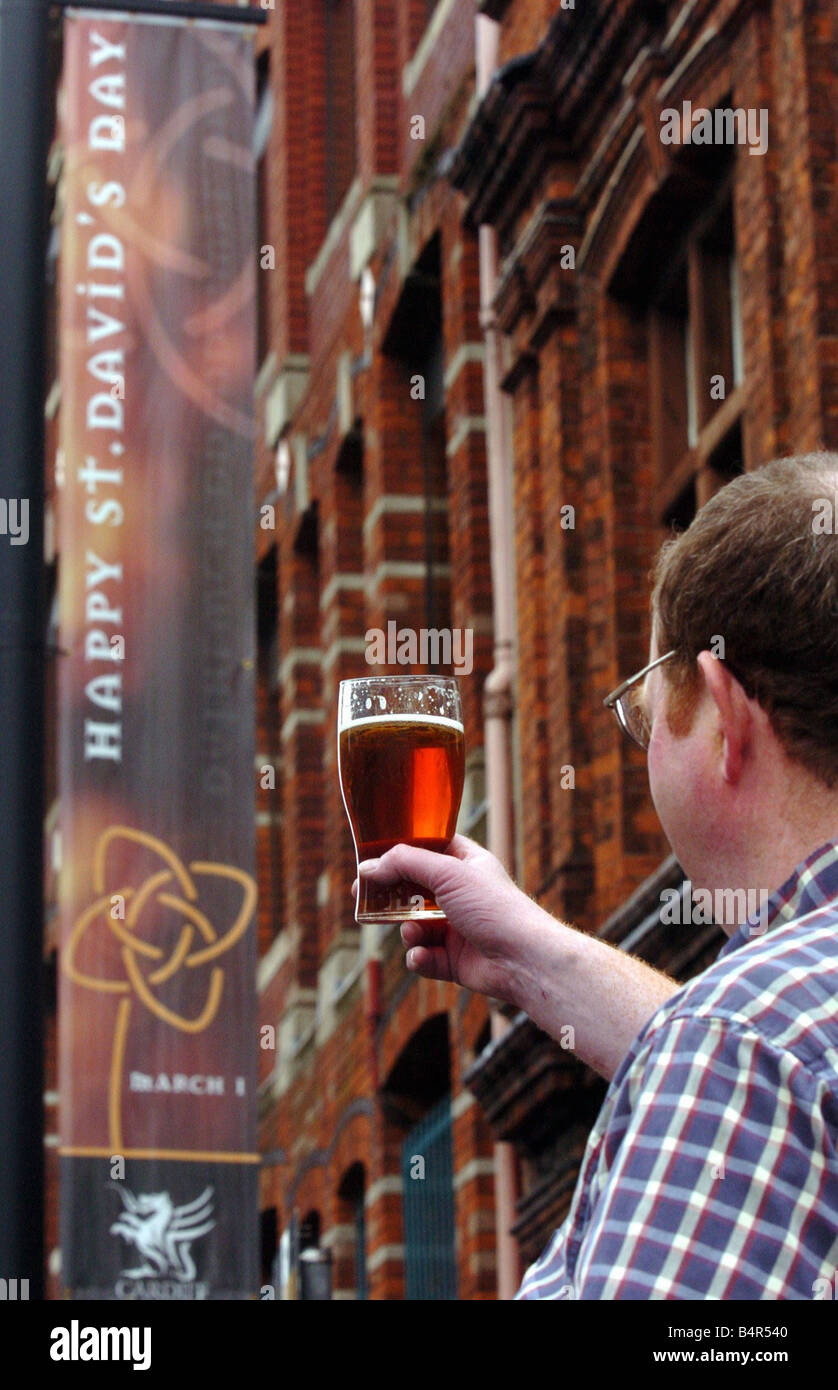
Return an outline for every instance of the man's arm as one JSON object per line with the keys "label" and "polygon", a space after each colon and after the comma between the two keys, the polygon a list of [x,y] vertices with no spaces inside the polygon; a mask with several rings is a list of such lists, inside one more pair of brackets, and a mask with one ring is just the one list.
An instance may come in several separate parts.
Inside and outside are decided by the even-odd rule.
{"label": "man's arm", "polygon": [[367,876],[380,883],[408,880],[430,889],[448,919],[444,923],[405,922],[401,938],[409,948],[406,965],[420,975],[457,982],[465,987],[511,1003],[526,1012],[539,1026],[609,1081],[643,1025],[680,986],[677,982],[609,945],[553,918],[517,887],[494,856],[465,837],[455,836],[445,855],[400,844],[374,863]]}
{"label": "man's arm", "polygon": [[518,967],[515,1003],[546,1033],[569,1046],[581,1060],[610,1081],[637,1034],[662,1004],[682,987],[675,981],[641,961],[600,940],[554,919],[527,899],[540,917],[527,917],[522,927],[529,941]]}

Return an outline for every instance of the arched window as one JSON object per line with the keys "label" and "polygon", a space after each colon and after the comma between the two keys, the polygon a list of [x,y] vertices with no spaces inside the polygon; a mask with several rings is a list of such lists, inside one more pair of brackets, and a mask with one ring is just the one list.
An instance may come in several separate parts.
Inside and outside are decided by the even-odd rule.
{"label": "arched window", "polygon": [[440,1013],[426,1020],[403,1049],[385,1084],[383,1100],[389,1117],[402,1129],[401,1164],[404,1229],[405,1299],[426,1301],[457,1300],[457,1284],[450,1077],[450,1054],[448,1016]]}
{"label": "arched window", "polygon": [[362,1163],[356,1161],[347,1171],[340,1185],[338,1194],[342,1204],[347,1225],[352,1225],[354,1232],[352,1255],[354,1270],[353,1286],[356,1300],[367,1300],[369,1296],[369,1285],[367,1268],[365,1202],[366,1190],[365,1171]]}
{"label": "arched window", "polygon": [[321,1221],[320,1212],[311,1209],[300,1221],[298,1242],[300,1251],[311,1248],[319,1248],[321,1232]]}

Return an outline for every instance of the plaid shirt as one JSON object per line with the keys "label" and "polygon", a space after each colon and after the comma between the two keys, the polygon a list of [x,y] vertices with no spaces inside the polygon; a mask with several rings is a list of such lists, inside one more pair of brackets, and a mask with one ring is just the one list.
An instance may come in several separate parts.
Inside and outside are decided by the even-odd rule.
{"label": "plaid shirt", "polygon": [[516,1297],[536,1299],[811,1299],[826,1289],[817,1279],[834,1280],[838,1259],[838,839],[813,852],[764,906],[761,925],[755,915],[727,940],[715,963],[671,997],[643,1027],[613,1078],[586,1149],[568,1217],[538,1261],[529,1268]]}

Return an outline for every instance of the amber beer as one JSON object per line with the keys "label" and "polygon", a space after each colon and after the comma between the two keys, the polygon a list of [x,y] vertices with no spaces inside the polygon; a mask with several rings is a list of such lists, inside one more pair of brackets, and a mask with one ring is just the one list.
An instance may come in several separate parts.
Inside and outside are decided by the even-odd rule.
{"label": "amber beer", "polygon": [[[356,700],[356,718],[342,704],[338,735],[338,751],[341,790],[355,845],[357,861],[380,856],[397,843],[406,843],[440,852],[444,850],[455,832],[464,779],[464,734],[455,682],[427,677],[426,685],[454,687],[443,691],[444,699],[433,699],[423,686],[420,678],[390,682],[389,694]],[[357,921],[384,921],[443,916],[436,903],[415,885],[403,883],[390,887],[363,881],[359,886]],[[426,712],[421,706],[447,710],[445,714]],[[375,678],[357,684],[370,688]],[[370,704],[378,713],[368,713],[367,699]],[[405,712],[397,706],[413,706]]]}

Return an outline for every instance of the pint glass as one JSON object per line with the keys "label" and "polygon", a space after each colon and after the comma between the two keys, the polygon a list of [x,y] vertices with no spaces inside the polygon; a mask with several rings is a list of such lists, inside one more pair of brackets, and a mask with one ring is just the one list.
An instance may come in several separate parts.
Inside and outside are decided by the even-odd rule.
{"label": "pint glass", "polygon": [[[338,758],[340,789],[355,844],[356,863],[380,856],[399,842],[443,852],[455,832],[464,780],[464,734],[458,685],[454,678],[427,676],[377,676],[341,681],[338,710]],[[358,923],[440,918],[445,914],[416,884],[380,885],[360,879],[355,916]]]}

